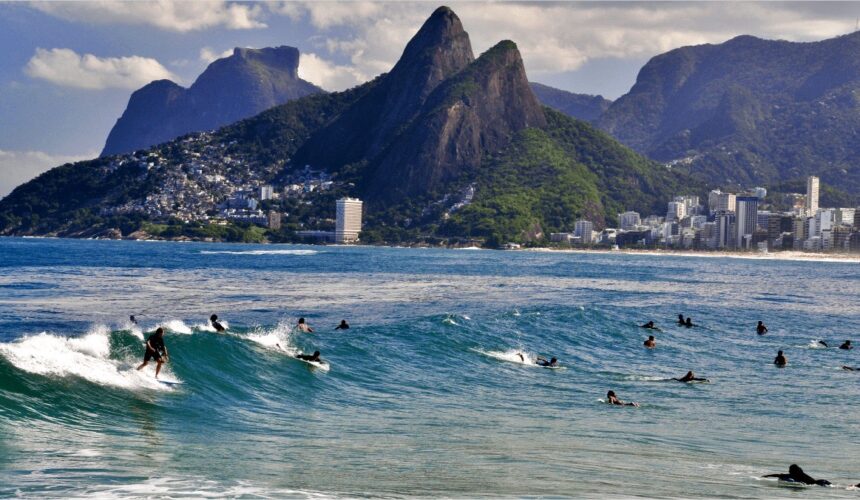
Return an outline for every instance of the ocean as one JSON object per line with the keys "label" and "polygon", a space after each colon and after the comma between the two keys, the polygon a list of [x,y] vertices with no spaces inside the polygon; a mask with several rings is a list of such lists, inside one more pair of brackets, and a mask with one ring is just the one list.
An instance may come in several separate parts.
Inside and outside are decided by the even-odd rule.
{"label": "ocean", "polygon": [[[860,341],[860,263],[579,253],[0,238],[0,496],[329,498],[338,497],[588,497],[857,498],[860,479],[860,373],[843,370],[842,365],[860,367],[860,352],[837,349],[845,339]],[[143,355],[143,338],[161,325],[171,357],[157,382],[152,365],[136,372]],[[795,462],[813,477],[832,480],[834,487],[788,487],[761,475],[786,471]],[[292,355],[317,350],[331,365],[327,372],[297,360]],[[649,331],[637,326],[650,320],[658,325],[655,350],[642,348]],[[544,369],[529,362],[539,356],[559,358],[560,369]],[[711,383],[686,384],[670,380],[690,370]],[[608,389],[640,408],[605,405]],[[229,325],[226,334],[215,333],[206,318],[215,313]],[[779,349],[788,356],[789,366],[779,370],[771,362]],[[303,316],[315,332],[295,333],[292,326]],[[692,316],[695,329],[675,326],[677,314]],[[755,334],[758,319],[770,328],[765,336]],[[334,330],[343,318],[351,329]]]}

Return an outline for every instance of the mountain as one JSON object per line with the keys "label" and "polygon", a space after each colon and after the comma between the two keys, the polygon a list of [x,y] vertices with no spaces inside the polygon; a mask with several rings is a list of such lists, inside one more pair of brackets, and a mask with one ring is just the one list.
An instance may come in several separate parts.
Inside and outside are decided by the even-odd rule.
{"label": "mountain", "polygon": [[299,51],[292,47],[280,47],[259,49],[235,48],[231,56],[213,61],[188,90],[168,80],[155,81],[132,93],[126,109],[110,132],[101,155],[105,156],[133,151],[162,143],[190,132],[215,129],[248,117],[290,100],[321,92],[320,88],[298,77]]}
{"label": "mountain", "polygon": [[686,178],[640,156],[592,126],[541,105],[530,87],[517,44],[504,40],[474,59],[467,33],[453,10],[440,6],[416,33],[391,71],[348,91],[299,98],[213,132],[196,133],[143,151],[59,167],[22,186],[0,202],[0,234],[51,234],[81,236],[187,237],[249,241],[264,237],[262,228],[207,223],[213,217],[231,217],[229,210],[241,207],[260,185],[312,186],[314,190],[286,191],[282,199],[261,201],[263,208],[284,213],[283,230],[265,233],[271,240],[297,241],[297,230],[331,230],[335,198],[346,195],[358,196],[366,202],[364,242],[463,241],[477,239],[492,247],[508,241],[541,242],[550,232],[572,230],[575,220],[585,216],[599,228],[614,221],[616,214],[629,209],[650,213],[664,210],[666,200],[683,189],[698,190]]}
{"label": "mountain", "polygon": [[860,149],[860,32],[836,38],[808,43],[764,40],[750,36],[740,36],[721,44],[683,47],[652,58],[641,70],[630,92],[616,100],[597,122],[600,127],[639,152],[693,174],[714,186],[767,184],[819,174],[824,182],[843,187],[856,195],[860,192],[860,170],[856,164]]}
{"label": "mountain", "polygon": [[574,118],[595,123],[608,108],[612,102],[598,95],[577,94],[531,81],[530,85],[537,99],[543,104]]}

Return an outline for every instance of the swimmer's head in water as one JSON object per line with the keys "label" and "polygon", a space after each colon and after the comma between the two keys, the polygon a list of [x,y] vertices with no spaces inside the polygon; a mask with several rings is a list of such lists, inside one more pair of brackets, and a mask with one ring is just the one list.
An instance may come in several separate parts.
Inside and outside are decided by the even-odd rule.
{"label": "swimmer's head in water", "polygon": [[319,357],[320,353],[321,352],[317,350],[317,351],[314,352],[313,356],[315,357]]}
{"label": "swimmer's head in water", "polygon": [[305,323],[305,319],[302,317],[303,318],[299,318],[298,322],[299,324],[303,324]]}
{"label": "swimmer's head in water", "polygon": [[651,341],[655,340],[655,338],[652,334],[651,336],[649,336],[648,340]]}
{"label": "swimmer's head in water", "polygon": [[553,364],[557,362],[557,358],[553,357],[552,357],[550,361],[551,364]]}
{"label": "swimmer's head in water", "polygon": [[607,394],[607,397],[610,398],[616,397],[615,392],[611,390],[609,390]]}

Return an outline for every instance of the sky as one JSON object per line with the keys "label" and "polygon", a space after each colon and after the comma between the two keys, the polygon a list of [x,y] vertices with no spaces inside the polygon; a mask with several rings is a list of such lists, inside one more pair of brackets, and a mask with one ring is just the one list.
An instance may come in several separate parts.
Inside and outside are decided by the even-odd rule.
{"label": "sky", "polygon": [[[233,47],[295,46],[302,52],[299,75],[327,90],[344,90],[391,69],[409,39],[440,2],[311,1],[307,2],[152,1],[0,2],[0,143],[0,197],[41,172],[63,163],[97,157],[110,129],[122,113],[132,92],[153,80],[167,78],[188,87],[210,62],[229,53]],[[520,48],[530,80],[578,93],[599,94],[612,100],[629,91],[640,68],[652,57],[681,46],[723,42],[740,34],[802,42],[825,39],[855,31],[860,10],[859,2],[557,2],[449,1],[449,5],[461,19],[477,55],[504,38],[515,41]]]}

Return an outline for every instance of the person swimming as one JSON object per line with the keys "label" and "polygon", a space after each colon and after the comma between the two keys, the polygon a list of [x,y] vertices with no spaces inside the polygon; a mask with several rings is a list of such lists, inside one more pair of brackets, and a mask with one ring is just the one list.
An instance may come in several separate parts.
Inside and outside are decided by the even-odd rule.
{"label": "person swimming", "polygon": [[860,368],[856,368],[848,366],[842,366],[842,369],[848,371],[860,371]]}
{"label": "person swimming", "polygon": [[226,330],[221,323],[218,322],[218,317],[216,314],[212,314],[210,318],[210,322],[213,327],[216,331],[217,332],[223,332]]}
{"label": "person swimming", "polygon": [[656,345],[655,337],[652,335],[651,337],[650,335],[646,341],[644,341],[644,347],[649,348],[654,348]]}
{"label": "person swimming", "polygon": [[653,321],[650,321],[643,325],[641,325],[641,329],[642,328],[650,329],[660,331],[660,328],[656,327]]}
{"label": "person swimming", "polygon": [[773,362],[777,367],[785,367],[787,364],[787,359],[784,355],[782,350],[779,350],[778,353]]}
{"label": "person swimming", "polygon": [[685,383],[695,381],[705,382],[709,382],[709,379],[705,378],[701,378],[695,377],[695,375],[692,371],[688,371],[686,375],[680,378],[673,379]]}
{"label": "person swimming", "polygon": [[146,348],[143,363],[136,368],[140,370],[146,366],[151,359],[153,359],[157,362],[155,377],[157,379],[163,364],[169,357],[169,354],[163,339],[164,331],[160,326],[153,334],[148,337],[145,344]]}
{"label": "person swimming", "polygon": [[823,479],[816,480],[807,474],[796,464],[791,464],[789,468],[789,474],[770,474],[763,476],[764,478],[775,477],[782,481],[800,483],[808,485],[830,486],[832,484],[828,481]]}
{"label": "person swimming", "polygon": [[351,327],[350,326],[345,319],[342,319],[342,320],[339,325],[334,329],[337,330],[343,330],[348,329]]}
{"label": "person swimming", "polygon": [[768,332],[768,328],[764,325],[762,321],[758,321],[758,324],[756,330],[758,335],[763,335],[767,333]]}
{"label": "person swimming", "polygon": [[684,326],[688,328],[691,328],[695,326],[699,326],[692,323],[692,318],[688,316],[686,319]]}
{"label": "person swimming", "polygon": [[296,358],[306,361],[315,362],[319,362],[321,361],[320,356],[320,351],[317,350],[311,355],[300,354],[296,355]]}
{"label": "person swimming", "polygon": [[299,331],[307,333],[312,333],[315,331],[305,322],[305,318],[301,317],[299,319],[296,327]]}
{"label": "person swimming", "polygon": [[619,399],[613,391],[609,390],[607,394],[607,403],[609,404],[623,406],[631,406],[638,407],[640,404],[633,402],[625,402]]}
{"label": "person swimming", "polygon": [[849,350],[853,349],[853,347],[850,340],[845,340],[845,341],[841,346],[840,344],[839,349],[845,350]]}
{"label": "person swimming", "polygon": [[685,326],[686,324],[684,317],[682,314],[679,314],[678,317],[678,325],[681,326]]}
{"label": "person swimming", "polygon": [[[535,364],[544,367],[554,367],[558,366],[557,360],[554,356],[549,360],[543,357],[539,356],[535,359]],[[521,356],[522,359],[522,355]]]}
{"label": "person swimming", "polygon": [[139,323],[137,321],[134,314],[129,316],[129,321],[133,324],[135,325]]}

